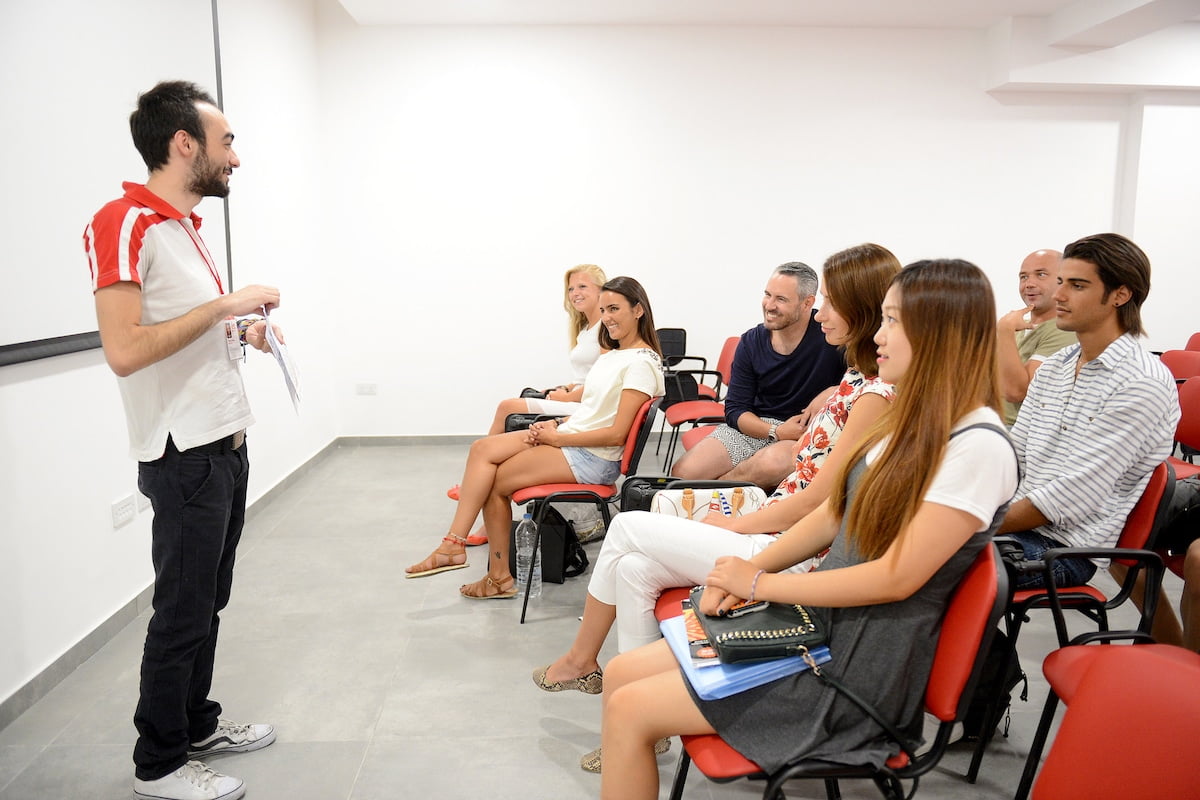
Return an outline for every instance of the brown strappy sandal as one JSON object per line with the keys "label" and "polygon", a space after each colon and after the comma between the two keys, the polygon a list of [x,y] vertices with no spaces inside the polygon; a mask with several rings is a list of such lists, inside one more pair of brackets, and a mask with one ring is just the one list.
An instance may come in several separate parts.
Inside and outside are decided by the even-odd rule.
{"label": "brown strappy sandal", "polygon": [[[451,533],[444,537],[441,541],[464,549],[446,553],[441,545],[424,560],[412,566],[418,568],[414,571],[405,573],[405,578],[416,578],[429,576],[448,571],[464,568],[468,566],[465,548],[465,539]],[[461,558],[461,561],[455,560]]]}
{"label": "brown strappy sandal", "polygon": [[497,599],[511,599],[518,594],[514,578],[510,577],[503,583],[495,581],[489,574],[479,581],[469,584],[465,584],[460,587],[460,594],[469,599],[480,599],[484,600]]}

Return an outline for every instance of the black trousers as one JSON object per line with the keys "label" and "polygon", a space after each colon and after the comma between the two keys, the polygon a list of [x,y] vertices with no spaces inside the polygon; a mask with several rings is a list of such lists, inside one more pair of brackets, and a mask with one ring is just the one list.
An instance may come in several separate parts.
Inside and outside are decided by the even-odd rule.
{"label": "black trousers", "polygon": [[209,698],[219,626],[219,613],[229,602],[237,545],[243,529],[247,490],[248,452],[244,440],[236,450],[229,438],[180,453],[170,440],[160,460],[139,463],[139,488],[151,501],[154,513],[152,525],[152,558],[155,574],[152,616],[147,630],[140,676],[140,696],[133,720],[138,734],[133,756],[136,778],[155,781],[186,764],[189,743],[205,738],[214,732],[222,706]]}

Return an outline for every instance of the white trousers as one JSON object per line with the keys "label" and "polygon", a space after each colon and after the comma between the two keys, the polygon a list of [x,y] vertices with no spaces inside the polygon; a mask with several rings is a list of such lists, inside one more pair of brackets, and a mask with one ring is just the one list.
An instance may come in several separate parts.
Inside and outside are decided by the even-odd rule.
{"label": "white trousers", "polygon": [[[655,603],[663,590],[675,587],[700,585],[704,582],[718,557],[729,555],[750,559],[777,538],[769,534],[739,534],[713,526],[673,516],[642,511],[619,513],[613,520],[594,567],[588,590],[593,597],[603,603],[615,606],[619,651],[623,652],[654,641],[661,637],[654,611]],[[810,562],[805,561],[788,571],[806,572]]]}

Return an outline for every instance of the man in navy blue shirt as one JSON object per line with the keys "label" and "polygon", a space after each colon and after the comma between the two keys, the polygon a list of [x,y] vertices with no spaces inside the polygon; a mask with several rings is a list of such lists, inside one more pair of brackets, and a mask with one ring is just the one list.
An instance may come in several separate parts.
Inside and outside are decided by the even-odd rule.
{"label": "man in navy blue shirt", "polygon": [[841,352],[826,342],[812,312],[819,281],[815,272],[802,262],[788,262],[775,269],[767,283],[762,302],[763,322],[742,335],[732,366],[730,383],[725,401],[725,423],[687,452],[670,470],[674,477],[703,480],[722,478],[752,481],[771,492],[792,469],[792,447],[805,431],[812,401],[839,383],[846,366]]}

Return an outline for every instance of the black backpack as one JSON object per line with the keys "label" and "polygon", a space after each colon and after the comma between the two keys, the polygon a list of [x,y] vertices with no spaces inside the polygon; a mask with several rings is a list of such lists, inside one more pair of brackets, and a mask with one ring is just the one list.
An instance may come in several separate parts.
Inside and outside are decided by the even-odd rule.
{"label": "black backpack", "polygon": [[[1003,631],[996,630],[990,644],[975,692],[963,720],[964,738],[968,741],[978,741],[986,733],[990,735],[1004,719],[1003,736],[1007,737],[1009,724],[1008,714],[1014,689],[1018,683],[1024,683],[1020,696],[1021,701],[1028,701],[1028,680],[1011,645],[1009,638]],[[988,706],[994,702],[992,713],[988,715]]]}
{"label": "black backpack", "polygon": [[[542,576],[543,582],[562,584],[568,578],[583,574],[589,565],[589,559],[575,532],[573,524],[551,505],[545,512],[540,527],[540,543]],[[509,551],[510,573],[516,577],[516,528],[519,522],[514,520],[511,529],[512,536]]]}

